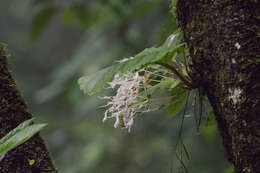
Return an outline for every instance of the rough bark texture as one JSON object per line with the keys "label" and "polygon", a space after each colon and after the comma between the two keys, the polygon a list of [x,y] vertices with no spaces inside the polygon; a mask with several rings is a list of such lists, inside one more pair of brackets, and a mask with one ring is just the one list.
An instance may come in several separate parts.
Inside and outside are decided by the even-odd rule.
{"label": "rough bark texture", "polygon": [[[12,77],[8,68],[7,59],[3,45],[0,45],[0,139],[4,136],[10,131],[24,121],[31,118],[32,116],[28,111],[24,100],[17,88],[15,82]],[[29,140],[27,142],[8,152],[0,162],[0,173],[55,173],[57,172],[53,165],[51,160],[50,155],[42,139],[39,134],[37,134]],[[35,160],[35,163],[32,165],[28,164],[30,160]]]}
{"label": "rough bark texture", "polygon": [[193,63],[192,67],[194,75],[194,79],[208,97],[214,110],[220,132],[223,138],[223,143],[226,149],[228,160],[234,164],[236,173],[260,173],[260,62],[260,6],[258,0],[179,0],[177,6],[177,11],[179,24],[184,32],[186,42],[188,43]]}

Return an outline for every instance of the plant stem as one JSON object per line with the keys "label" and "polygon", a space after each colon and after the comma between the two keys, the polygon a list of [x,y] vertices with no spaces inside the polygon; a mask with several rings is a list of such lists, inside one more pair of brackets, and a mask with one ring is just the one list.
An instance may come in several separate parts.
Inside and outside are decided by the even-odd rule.
{"label": "plant stem", "polygon": [[189,88],[193,88],[192,84],[180,73],[172,66],[171,66],[167,64],[161,63],[156,63],[158,64],[165,67],[169,69],[181,79]]}

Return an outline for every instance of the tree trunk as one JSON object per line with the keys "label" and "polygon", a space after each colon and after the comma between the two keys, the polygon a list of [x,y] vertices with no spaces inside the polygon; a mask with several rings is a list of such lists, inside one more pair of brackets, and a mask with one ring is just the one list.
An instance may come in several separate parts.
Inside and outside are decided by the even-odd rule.
{"label": "tree trunk", "polygon": [[197,81],[198,86],[202,89],[212,105],[227,154],[228,160],[234,164],[236,173],[260,173],[260,19],[260,6],[258,0],[179,0],[177,4],[177,12],[179,24],[184,33],[185,40],[188,44],[193,63],[191,66],[194,76],[193,80]]}
{"label": "tree trunk", "polygon": [[[32,116],[28,111],[24,100],[17,88],[15,82],[12,77],[9,70],[8,71],[7,57],[5,53],[5,47],[2,45],[0,45],[0,139],[4,136],[10,131],[24,121],[31,118]],[[50,155],[42,139],[39,134],[37,134],[29,140],[23,144],[12,150],[8,152],[0,162],[0,173],[55,173],[57,172],[53,165],[51,160]],[[34,164],[30,165],[29,162],[30,160],[34,160]]]}

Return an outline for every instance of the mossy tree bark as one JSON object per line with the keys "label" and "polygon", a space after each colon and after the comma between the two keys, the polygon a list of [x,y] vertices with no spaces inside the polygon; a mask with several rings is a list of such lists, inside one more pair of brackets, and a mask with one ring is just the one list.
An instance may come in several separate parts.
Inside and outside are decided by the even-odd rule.
{"label": "mossy tree bark", "polygon": [[[27,107],[23,98],[17,88],[14,80],[12,77],[8,68],[7,59],[5,52],[5,47],[2,45],[0,45],[0,139],[4,136],[10,131],[24,121],[31,118],[33,116],[27,111]],[[0,162],[0,173],[55,173],[57,172],[51,160],[50,155],[45,145],[43,140],[38,133],[29,140],[23,144],[12,150],[8,152]],[[30,165],[29,162],[30,160],[34,160],[34,164]]]}
{"label": "mossy tree bark", "polygon": [[260,173],[260,62],[260,6],[258,0],[178,0],[177,6],[178,22],[185,35],[185,40],[188,44],[193,63],[191,67],[194,75],[194,79],[204,92],[213,107],[219,129],[223,139],[223,143],[226,149],[228,160],[234,164],[236,173]]}

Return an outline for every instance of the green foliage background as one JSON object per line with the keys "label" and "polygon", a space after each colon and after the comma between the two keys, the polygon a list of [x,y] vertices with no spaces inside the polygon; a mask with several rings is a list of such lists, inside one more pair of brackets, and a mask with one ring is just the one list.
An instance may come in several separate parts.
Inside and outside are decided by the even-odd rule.
{"label": "green foliage background", "polygon": [[[153,173],[164,172],[182,172],[179,161],[175,158],[175,148],[180,122],[180,116],[169,118],[166,110],[149,113],[141,116],[136,119],[133,131],[129,134],[113,128],[113,122],[102,124],[104,110],[98,107],[104,104],[94,96],[89,97],[79,90],[77,80],[81,76],[95,72],[110,65],[116,60],[135,55],[145,48],[160,44],[177,28],[176,23],[172,18],[169,8],[170,2],[163,0],[97,0],[93,1],[87,0],[69,0],[65,1],[59,0],[12,0],[6,1],[0,0],[0,41],[8,44],[9,51],[12,55],[10,61],[14,75],[17,80],[18,85],[22,90],[31,110],[40,122],[49,123],[42,133],[48,144],[60,173],[71,173],[102,172],[109,173],[122,172],[126,173],[131,172],[138,173],[149,172]],[[224,150],[213,118],[209,116],[209,121],[201,127],[200,133],[197,132],[193,116],[193,108],[189,106],[187,114],[192,116],[185,118],[183,133],[184,141],[191,155],[191,160],[185,163],[191,172],[208,173],[220,173],[231,170],[225,159]]]}

